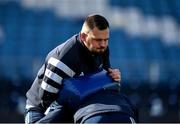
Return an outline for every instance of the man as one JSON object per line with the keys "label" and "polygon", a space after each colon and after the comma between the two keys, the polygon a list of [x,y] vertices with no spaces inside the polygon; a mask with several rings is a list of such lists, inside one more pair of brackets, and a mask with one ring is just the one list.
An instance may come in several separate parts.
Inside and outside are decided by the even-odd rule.
{"label": "man", "polygon": [[62,44],[58,46],[50,52],[47,56],[44,64],[39,71],[36,78],[33,83],[30,89],[27,93],[27,100],[26,109],[27,111],[26,116],[26,120],[25,118],[26,123],[45,122],[55,122],[53,119],[58,115],[63,115],[57,118],[61,121],[60,118],[64,121],[65,115],[66,115],[65,106],[56,106],[54,111],[52,111],[45,115],[44,113],[46,110],[58,97],[62,87],[62,83],[63,79],[67,78],[76,77],[82,75],[84,75],[95,72],[102,68],[106,70],[111,78],[116,82],[120,82],[121,78],[120,71],[117,69],[113,69],[110,67],[108,42],[109,38],[109,24],[107,20],[103,16],[95,14],[96,15],[89,15],[86,19],[83,25],[80,33],[75,35]]}

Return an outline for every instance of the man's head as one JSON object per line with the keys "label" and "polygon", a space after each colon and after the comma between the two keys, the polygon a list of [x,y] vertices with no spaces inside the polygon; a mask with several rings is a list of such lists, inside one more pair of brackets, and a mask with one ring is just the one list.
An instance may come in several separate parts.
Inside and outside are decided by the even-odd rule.
{"label": "man's head", "polygon": [[81,41],[83,41],[83,42],[90,52],[97,54],[101,54],[102,53],[107,49],[109,37],[109,24],[108,22],[103,16],[99,15],[89,15],[86,19],[82,27],[82,29],[80,35]]}

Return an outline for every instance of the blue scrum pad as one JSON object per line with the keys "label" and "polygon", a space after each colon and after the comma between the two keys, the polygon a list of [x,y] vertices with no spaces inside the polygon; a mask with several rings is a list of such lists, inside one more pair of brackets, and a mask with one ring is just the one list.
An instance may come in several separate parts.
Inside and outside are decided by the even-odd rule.
{"label": "blue scrum pad", "polygon": [[97,92],[98,91],[102,90],[111,89],[119,90],[120,88],[120,83],[114,82],[113,81],[110,76],[109,76],[105,70],[104,70],[97,73],[86,75],[84,76],[80,76],[75,78],[71,78],[63,81],[63,85],[64,85],[62,89],[59,94],[59,101],[57,102],[63,103],[67,103],[67,102],[71,104],[76,104],[86,97]]}

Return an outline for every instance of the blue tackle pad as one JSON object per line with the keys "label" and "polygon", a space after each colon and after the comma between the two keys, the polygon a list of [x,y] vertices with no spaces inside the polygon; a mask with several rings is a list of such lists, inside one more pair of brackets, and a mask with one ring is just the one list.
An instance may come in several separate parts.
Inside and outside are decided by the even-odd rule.
{"label": "blue tackle pad", "polygon": [[80,76],[75,78],[71,78],[63,81],[63,87],[60,92],[59,95],[59,100],[58,102],[67,104],[67,102],[70,104],[76,104],[86,97],[93,94],[97,92],[97,91],[110,89],[113,90],[120,90],[120,83],[114,82],[113,81],[109,75],[108,76],[107,71],[103,70],[97,73],[91,74],[89,74],[84,76]]}

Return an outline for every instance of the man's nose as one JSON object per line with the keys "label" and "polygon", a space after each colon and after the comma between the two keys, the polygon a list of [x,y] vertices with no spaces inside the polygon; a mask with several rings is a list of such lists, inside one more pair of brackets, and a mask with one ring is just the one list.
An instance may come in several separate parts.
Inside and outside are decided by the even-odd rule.
{"label": "man's nose", "polygon": [[106,47],[107,45],[106,41],[102,40],[100,43],[101,48],[102,47]]}

